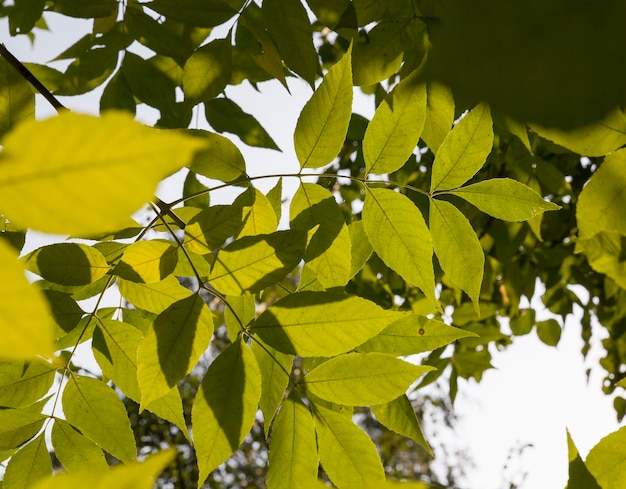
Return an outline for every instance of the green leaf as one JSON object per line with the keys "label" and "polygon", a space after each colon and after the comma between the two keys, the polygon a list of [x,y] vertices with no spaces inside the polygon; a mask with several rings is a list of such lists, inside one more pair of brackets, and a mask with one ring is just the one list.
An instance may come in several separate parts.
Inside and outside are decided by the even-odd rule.
{"label": "green leaf", "polygon": [[435,155],[451,128],[454,121],[455,109],[454,99],[452,94],[448,87],[435,81],[429,81],[427,84],[427,101],[424,127],[421,137]]}
{"label": "green leaf", "polygon": [[404,317],[386,327],[382,332],[357,348],[358,352],[377,352],[391,354],[395,356],[404,356],[436,350],[461,338],[478,336],[472,332],[446,325],[441,321],[411,314]]}
{"label": "green leaf", "polygon": [[626,150],[620,150],[606,157],[603,162],[584,187],[580,195],[576,208],[576,214],[580,238],[589,238],[601,231],[615,231],[622,235],[626,235],[626,224],[623,218],[623,210],[626,206],[626,177],[624,173],[624,166],[626,162]]}
{"label": "green leaf", "polygon": [[401,65],[403,57],[402,37],[407,24],[403,22],[393,21],[385,21],[377,24],[369,31],[364,39],[354,44],[354,53],[352,63],[354,78],[354,84],[358,86],[366,86],[373,85],[386,79],[398,71]]}
{"label": "green leaf", "polygon": [[507,178],[495,178],[486,180],[450,191],[449,193],[461,197],[475,206],[482,211],[498,219],[517,222],[526,221],[546,211],[559,210],[559,206],[551,202],[545,201],[542,197],[529,187],[517,181]]}
{"label": "green leaf", "polygon": [[328,164],[336,157],[343,145],[351,118],[353,93],[351,67],[351,49],[349,48],[343,58],[330,68],[320,85],[303,108],[297,122],[294,135],[294,143],[296,154],[302,168],[317,168]]}
{"label": "green leaf", "polygon": [[42,360],[34,359],[31,363],[27,363],[16,361],[9,362],[5,361],[0,361],[0,406],[14,408],[27,407],[43,397],[51,387],[55,377],[56,369],[50,364]]}
{"label": "green leaf", "polygon": [[229,182],[245,175],[245,161],[239,149],[228,139],[218,134],[206,131],[191,131],[190,134],[204,137],[206,148],[196,153],[191,164],[190,169],[195,172],[208,178]]}
{"label": "green leaf", "polygon": [[223,244],[229,238],[238,234],[243,227],[244,223],[243,211],[242,206],[234,205],[214,205],[200,212],[190,220],[185,228],[185,237],[184,244],[188,250],[201,255],[207,254],[212,252]]}
{"label": "green leaf", "polygon": [[197,293],[174,303],[156,317],[139,345],[137,352],[138,380],[141,393],[141,409],[146,408],[151,402],[164,396],[191,370],[208,347],[214,329],[212,312]]}
{"label": "green leaf", "polygon": [[599,121],[569,130],[565,130],[553,127],[549,128],[534,124],[530,125],[531,129],[544,138],[554,142],[578,154],[588,156],[603,156],[617,149],[626,144],[626,114],[620,109],[615,109]]}
{"label": "green leaf", "polygon": [[108,17],[117,13],[118,8],[118,4],[116,0],[55,0],[54,5],[54,11],[58,12],[64,15],[73,17],[90,19],[93,18]]}
{"label": "green leaf", "polygon": [[18,123],[23,120],[30,119],[34,119],[35,111],[35,95],[28,81],[22,76],[3,58],[0,61],[0,137],[4,135]]}
{"label": "green leaf", "polygon": [[304,257],[305,262],[315,274],[317,279],[322,286],[326,288],[346,285],[350,277],[351,251],[350,235],[345,222],[344,214],[331,193],[319,185],[310,183],[302,183],[296,192],[291,202],[290,211],[291,220],[290,225],[292,229],[302,229],[308,231],[318,226],[315,232],[308,243]]}
{"label": "green leaf", "polygon": [[288,67],[298,74],[312,86],[316,78],[319,64],[317,52],[313,43],[312,27],[305,9],[300,0],[265,0],[262,4],[263,19],[268,32],[274,41],[279,52]]}
{"label": "green leaf", "polygon": [[192,292],[181,285],[175,277],[169,276],[160,282],[148,284],[142,284],[119,279],[118,283],[120,294],[137,308],[157,314],[159,314],[178,301],[192,296]]}
{"label": "green leaf", "polygon": [[175,93],[176,83],[172,80],[156,66],[156,58],[146,60],[132,53],[127,51],[124,55],[120,71],[130,88],[134,97],[144,103],[160,110],[171,111],[175,104],[176,97]]}
{"label": "green leaf", "polygon": [[57,243],[39,248],[24,257],[23,262],[26,269],[51,282],[63,285],[76,286],[85,285],[95,282],[106,274],[110,267],[101,252],[94,248],[83,244],[75,243]]}
{"label": "green leaf", "polygon": [[536,322],[537,334],[540,340],[545,344],[549,346],[557,346],[561,336],[562,329],[560,325],[556,319],[547,319],[549,320],[540,321]]}
{"label": "green leaf", "polygon": [[61,419],[55,419],[51,434],[51,440],[55,455],[67,472],[74,472],[82,469],[89,468],[105,470],[109,467],[103,452],[96,444],[84,436],[76,430],[68,423]]}
{"label": "green leaf", "polygon": [[37,434],[48,417],[40,413],[21,409],[4,409],[0,411],[0,450],[11,450],[17,448],[21,445],[29,440]]}
{"label": "green leaf", "polygon": [[626,428],[622,427],[616,431],[606,436],[595,446],[590,451],[585,461],[586,467],[602,489],[617,489],[623,487],[626,483]]}
{"label": "green leaf", "polygon": [[[0,208],[15,224],[47,232],[86,235],[101,233],[125,227],[129,220],[129,216],[151,197],[157,182],[190,162],[192,154],[204,145],[198,139],[152,129],[138,123],[127,113],[107,112],[99,118],[67,112],[44,121],[25,122],[4,138],[0,160],[3,170],[0,176]],[[55,148],[51,152],[44,148]]]}
{"label": "green leaf", "polygon": [[262,392],[259,405],[264,418],[264,431],[267,437],[271,424],[277,409],[283,399],[287,387],[289,382],[294,356],[280,352],[257,338],[252,343],[252,350],[257,360],[262,380]]}
{"label": "green leaf", "polygon": [[391,173],[402,167],[413,152],[419,140],[424,125],[426,113],[426,88],[424,84],[417,84],[412,75],[400,82],[378,107],[371,121],[368,125],[363,141],[363,155],[368,173],[383,174]]}
{"label": "green leaf", "polygon": [[7,464],[2,485],[3,489],[30,489],[35,483],[43,478],[52,474],[52,463],[46,445],[45,436],[43,433],[26,445],[13,455]]}
{"label": "green leaf", "polygon": [[[0,265],[3,277],[0,281],[0,295],[3,299],[2,312],[0,316],[0,333],[3,339],[0,343],[0,358],[7,359],[30,359],[36,355],[49,356],[53,351],[53,337],[55,328],[49,307],[43,295],[26,280],[24,267],[17,261],[17,253],[4,240],[0,240]],[[28,314],[23,313],[28,310]]]}
{"label": "green leaf", "polygon": [[209,276],[209,280],[212,286],[222,293],[228,295],[235,295],[250,291],[259,291],[282,279],[295,268],[302,258],[306,244],[306,233],[300,230],[287,230],[265,235],[247,236],[237,240],[228,245],[218,253]]}
{"label": "green leaf", "polygon": [[210,206],[210,194],[207,187],[198,180],[196,172],[188,171],[183,184],[183,199],[185,199],[183,205],[192,207],[205,208]]}
{"label": "green leaf", "polygon": [[626,261],[624,261],[624,255],[626,248],[626,237],[616,232],[608,231],[601,231],[589,238],[577,240],[575,246],[575,253],[584,253],[589,263],[594,270],[607,276],[614,280],[621,287],[626,289]]}
{"label": "green leaf", "polygon": [[276,184],[266,195],[268,199],[271,203],[275,213],[277,221],[280,221],[282,213],[282,195],[283,183],[282,177],[278,179]]}
{"label": "green leaf", "polygon": [[484,264],[485,260],[483,250],[478,238],[472,226],[465,216],[453,205],[448,202],[437,199],[430,199],[430,211],[429,224],[433,242],[433,246],[441,267],[450,280],[457,286],[466,292],[472,301],[478,314],[478,304],[484,270]]}
{"label": "green leaf", "polygon": [[373,249],[386,265],[397,273],[408,282],[418,287],[433,304],[438,304],[434,292],[435,283],[432,259],[433,251],[431,237],[421,212],[417,208],[407,197],[390,189],[368,188],[362,213],[364,229]]}
{"label": "green leaf", "polygon": [[302,291],[289,295],[269,307],[251,326],[252,331],[259,335],[263,341],[282,352],[304,356],[333,356],[349,351],[376,335],[391,323],[400,318],[403,313],[385,310],[373,303],[359,297],[327,292]]}
{"label": "green leaf", "polygon": [[308,390],[320,398],[337,404],[353,406],[364,406],[388,402],[404,394],[409,387],[422,374],[435,368],[428,366],[419,366],[408,363],[390,355],[375,353],[352,353],[332,358],[309,372],[304,379]]}
{"label": "green leaf", "polygon": [[352,278],[363,268],[373,252],[373,248],[368,239],[364,229],[363,220],[359,221],[353,221],[347,226],[350,234],[351,250],[351,263],[350,278]]}
{"label": "green leaf", "polygon": [[129,112],[133,115],[136,113],[136,102],[131,89],[123,73],[120,69],[109,81],[103,90],[100,102],[100,112],[102,113],[108,110],[125,110]]}
{"label": "green leaf", "polygon": [[255,356],[241,338],[228,347],[213,361],[204,377],[195,399],[192,412],[193,439],[199,463],[199,486],[205,481],[211,471],[221,464],[238,448],[253,425],[261,392],[261,378]]}
{"label": "green leaf", "polygon": [[150,241],[140,241],[130,244],[124,251],[122,258],[114,270],[115,274],[127,280],[142,283],[152,283],[161,281],[171,274],[174,270],[178,261],[178,252],[177,247],[171,242],[152,240]]}
{"label": "green leaf", "polygon": [[570,435],[569,431],[567,431],[568,452],[569,470],[569,480],[566,489],[602,489],[588,469],[582,459]]}
{"label": "green leaf", "polygon": [[493,146],[493,125],[488,105],[480,104],[463,117],[448,134],[437,151],[432,171],[431,184],[431,191],[453,189],[462,185],[475,175],[483,165]]}
{"label": "green leaf", "polygon": [[44,0],[34,0],[27,3],[19,2],[15,3],[8,11],[8,17],[11,37],[15,35],[29,33],[40,19],[46,5]]}
{"label": "green leaf", "polygon": [[324,470],[332,481],[339,489],[363,487],[372,487],[385,481],[384,469],[375,446],[371,439],[346,416],[315,405],[314,420],[316,429],[320,461]]}
{"label": "green leaf", "polygon": [[405,394],[387,403],[378,405],[371,405],[372,412],[378,421],[389,429],[395,432],[412,439],[419,444],[432,456],[434,455],[423,434],[416,415],[410,400]]}
{"label": "green leaf", "polygon": [[154,0],[146,5],[151,9],[172,20],[183,23],[187,25],[202,27],[213,27],[221,24],[227,21],[236,14],[236,10],[221,0]]}
{"label": "green leaf", "polygon": [[290,398],[284,400],[273,426],[269,454],[267,477],[266,481],[268,489],[288,489],[305,486],[311,481],[317,480],[319,461],[318,457],[314,422],[309,410],[301,401]]}
{"label": "green leaf", "polygon": [[[269,234],[276,231],[278,224],[274,208],[268,198],[257,189],[250,187],[246,194],[245,205],[243,209],[244,226],[238,234],[237,239],[246,236],[253,236],[261,234]],[[244,198],[241,202],[244,203]]]}
{"label": "green leaf", "polygon": [[74,489],[78,487],[88,487],[92,489],[109,489],[113,487],[117,489],[152,489],[159,473],[172,461],[175,455],[175,450],[169,450],[150,456],[141,463],[118,464],[111,469],[86,468],[70,474],[66,473],[58,474],[51,478],[46,479],[35,485],[32,489]]}
{"label": "green leaf", "polygon": [[244,112],[236,103],[229,99],[223,98],[217,98],[204,103],[206,119],[213,129],[219,132],[228,132],[236,135],[245,143],[251,146],[273,149],[279,151],[280,149],[265,130],[255,118],[249,114]]}
{"label": "green leaf", "polygon": [[225,302],[226,306],[224,309],[224,322],[231,340],[234,341],[237,337],[249,323],[255,319],[256,315],[256,303],[254,294],[245,294],[241,295],[227,296]]}
{"label": "green leaf", "polygon": [[216,39],[197,49],[185,63],[183,75],[183,88],[185,99],[195,103],[204,100],[211,100],[224,90],[231,78],[232,66],[232,47],[228,38]]}
{"label": "green leaf", "polygon": [[62,399],[63,409],[67,422],[81,431],[86,437],[123,462],[129,462],[136,459],[135,441],[124,406],[113,390],[101,381],[91,378],[72,375],[65,388]]}

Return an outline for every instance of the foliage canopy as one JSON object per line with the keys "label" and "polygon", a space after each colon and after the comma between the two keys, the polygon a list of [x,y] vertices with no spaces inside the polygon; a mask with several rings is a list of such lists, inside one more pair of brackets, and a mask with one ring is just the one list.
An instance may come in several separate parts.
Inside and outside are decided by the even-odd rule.
{"label": "foliage canopy", "polygon": [[[135,439],[118,392],[172,425],[193,443],[198,463],[198,488],[241,444],[259,419],[269,444],[267,488],[326,487],[318,478],[319,466],[336,488],[390,487],[375,444],[353,420],[354,408],[369,407],[379,423],[429,449],[409,400],[413,390],[445,377],[453,402],[459,378],[479,380],[490,366],[490,348],[502,348],[533,330],[548,345],[557,345],[562,328],[557,320],[536,321],[534,311],[521,305],[542,283],[546,308],[564,319],[577,304],[582,310],[582,333],[588,349],[592,318],[605,328],[607,392],[624,381],[626,307],[625,254],[626,124],[621,22],[624,7],[618,1],[572,9],[569,2],[507,2],[507,6],[463,1],[273,0],[37,1],[0,4],[12,35],[36,36],[50,14],[90,20],[93,29],[55,59],[69,61],[66,70],[13,60],[4,48],[0,66],[0,211],[3,219],[0,251],[2,311],[0,315],[0,459],[7,461],[3,488],[65,488],[97,482],[104,487],[149,487],[175,454],[165,451],[139,464]],[[301,79],[313,89],[293,131],[297,172],[249,177],[241,145],[281,150],[257,120],[229,96],[229,87],[245,82],[262,91],[264,82],[280,83],[289,104],[289,86]],[[624,429],[599,442],[584,463],[569,437],[570,489],[623,487]],[[66,111],[56,97],[82,95],[102,86],[99,118]],[[183,409],[179,387],[211,348],[215,355],[197,388],[191,409]],[[179,198],[167,203],[152,197],[158,183],[178,170],[185,176]],[[27,229],[72,236],[20,256]],[[32,84],[59,109],[59,116],[36,122]],[[102,372],[79,370],[72,361],[78,345],[88,344]],[[355,87],[372,96],[376,108],[371,121],[352,110]],[[133,119],[142,104],[160,114],[154,129]],[[235,195],[228,205],[211,203],[212,192],[229,186]],[[282,181],[288,178],[300,181],[295,195],[283,196]],[[68,474],[52,477],[51,450]],[[252,184],[271,177],[275,186],[264,194]],[[114,308],[102,301],[111,290],[121,299]],[[189,129],[202,116],[213,130]],[[626,413],[626,400],[615,398],[618,417]],[[130,218],[143,207],[146,224]],[[404,483],[408,487],[427,488],[423,482]],[[418,366],[406,357],[423,354]],[[25,269],[39,278],[29,284]],[[109,471],[112,458],[123,464]]]}

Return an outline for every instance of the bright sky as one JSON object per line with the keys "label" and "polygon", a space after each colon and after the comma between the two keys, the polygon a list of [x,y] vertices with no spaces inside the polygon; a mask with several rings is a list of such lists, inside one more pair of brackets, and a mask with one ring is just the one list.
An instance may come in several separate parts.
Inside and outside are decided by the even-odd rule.
{"label": "bright sky", "polygon": [[[546,347],[533,334],[516,339],[513,345],[502,352],[493,352],[495,369],[486,372],[481,383],[459,381],[459,391],[455,407],[461,419],[457,430],[459,446],[468,446],[475,468],[467,469],[468,481],[467,489],[506,489],[503,473],[523,489],[551,489],[564,487],[567,480],[567,448],[565,431],[567,426],[583,457],[604,436],[618,428],[611,399],[601,393],[602,373],[597,361],[604,354],[600,342],[601,328],[595,327],[593,347],[587,361],[583,362],[581,353],[580,325],[574,317],[569,319],[558,348]],[[245,85],[227,89],[227,93],[258,119],[282,149],[282,153],[238,146],[244,150],[249,174],[257,175],[299,171],[293,147],[292,130],[302,107],[312,92],[305,83],[292,80],[290,84],[291,99],[278,83],[261,85],[262,94]],[[7,22],[0,20],[0,37],[11,51],[21,60],[45,63],[61,52],[70,42],[88,32],[89,26],[81,21],[59,24],[60,16],[52,14],[48,17],[51,33],[38,32],[34,51],[26,38],[9,38]],[[79,98],[61,99],[72,110],[97,114],[100,92],[96,91]],[[370,117],[373,110],[373,102],[355,90],[355,111]],[[43,99],[38,100],[38,116],[47,116],[55,113]],[[284,197],[292,196],[297,184],[296,180],[284,181]],[[266,191],[274,184],[273,180],[258,181],[259,188]],[[521,455],[510,450],[532,443]],[[150,122],[152,115],[147,111],[140,116],[144,122]],[[585,369],[593,368],[589,384],[586,380]],[[158,192],[166,198],[169,186],[164,186]],[[543,310],[540,300],[535,299],[533,305]],[[528,476],[522,485],[521,474],[527,472]],[[547,319],[538,311],[538,320]],[[505,471],[509,454],[513,457]],[[31,241],[30,246],[41,245]]]}

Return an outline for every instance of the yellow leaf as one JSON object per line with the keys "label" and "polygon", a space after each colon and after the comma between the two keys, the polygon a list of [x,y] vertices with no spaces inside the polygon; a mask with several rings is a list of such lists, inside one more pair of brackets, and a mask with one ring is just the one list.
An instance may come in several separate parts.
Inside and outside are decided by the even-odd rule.
{"label": "yellow leaf", "polygon": [[0,210],[21,227],[59,234],[92,235],[122,228],[128,223],[128,217],[150,199],[157,184],[164,178],[189,163],[195,151],[204,147],[205,143],[200,139],[173,132],[160,131],[141,125],[129,115],[119,112],[107,112],[101,118],[65,112],[58,116],[44,121],[29,121],[19,126],[3,140],[4,149],[0,154]]}

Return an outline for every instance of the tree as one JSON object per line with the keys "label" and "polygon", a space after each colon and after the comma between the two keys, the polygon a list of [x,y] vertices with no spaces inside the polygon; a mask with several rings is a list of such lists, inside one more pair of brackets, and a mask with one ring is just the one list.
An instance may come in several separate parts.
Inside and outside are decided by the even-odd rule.
{"label": "tree", "polygon": [[[353,421],[354,408],[368,407],[383,426],[428,448],[406,392],[445,377],[453,402],[459,377],[479,379],[490,366],[490,348],[501,348],[533,330],[548,345],[557,345],[561,329],[557,320],[536,321],[532,309],[519,308],[521,297],[532,298],[537,281],[545,285],[544,305],[565,318],[577,303],[583,310],[583,335],[588,342],[592,317],[607,329],[607,390],[622,387],[626,286],[623,270],[625,133],[620,55],[622,6],[544,5],[540,2],[472,6],[486,14],[473,24],[464,1],[330,1],[158,0],[117,4],[115,0],[56,1],[3,4],[12,34],[35,36],[49,12],[93,21],[93,31],[58,56],[71,61],[64,73],[47,66],[19,63],[3,48],[0,205],[5,221],[0,250],[3,271],[1,328],[0,447],[6,466],[3,487],[60,488],[100,480],[108,487],[148,487],[174,454],[159,454],[140,464],[128,413],[114,388],[194,441],[199,485],[238,448],[259,418],[269,445],[267,487],[325,487],[318,477],[319,465],[336,487],[390,487],[374,443]],[[222,134],[236,135],[243,144],[278,150],[269,133],[228,95],[228,86],[246,81],[262,90],[263,82],[286,83],[294,77],[304,80],[314,90],[293,131],[299,172],[250,178],[238,144]],[[622,487],[623,429],[602,440],[583,463],[570,439],[570,488]],[[86,93],[104,84],[99,118],[70,113],[56,98]],[[197,388],[191,410],[184,410],[179,388],[211,345],[217,352]],[[28,229],[73,236],[16,259]],[[168,203],[152,197],[159,181],[181,169],[186,175],[180,198]],[[89,342],[103,377],[75,369],[72,360],[78,345]],[[370,121],[353,112],[353,86],[372,95],[377,110]],[[32,85],[60,110],[58,117],[35,122]],[[302,182],[289,200],[288,225],[282,225],[283,178]],[[132,119],[141,103],[160,112],[154,129]],[[229,205],[211,204],[211,193],[226,186],[240,191]],[[268,176],[281,177],[265,195],[253,183]],[[50,447],[68,474],[51,477]],[[203,115],[213,131],[189,130],[191,119]],[[147,202],[148,222],[142,225],[128,217]],[[111,291],[121,295],[120,307],[105,307],[101,299]],[[513,335],[503,333],[499,318],[509,318]],[[586,288],[591,299],[584,303],[573,286]],[[24,278],[24,268],[41,278],[33,285]],[[420,365],[405,360],[416,353],[426,354]],[[122,464],[109,473],[106,454]],[[617,416],[624,415],[626,401],[617,397]]]}

